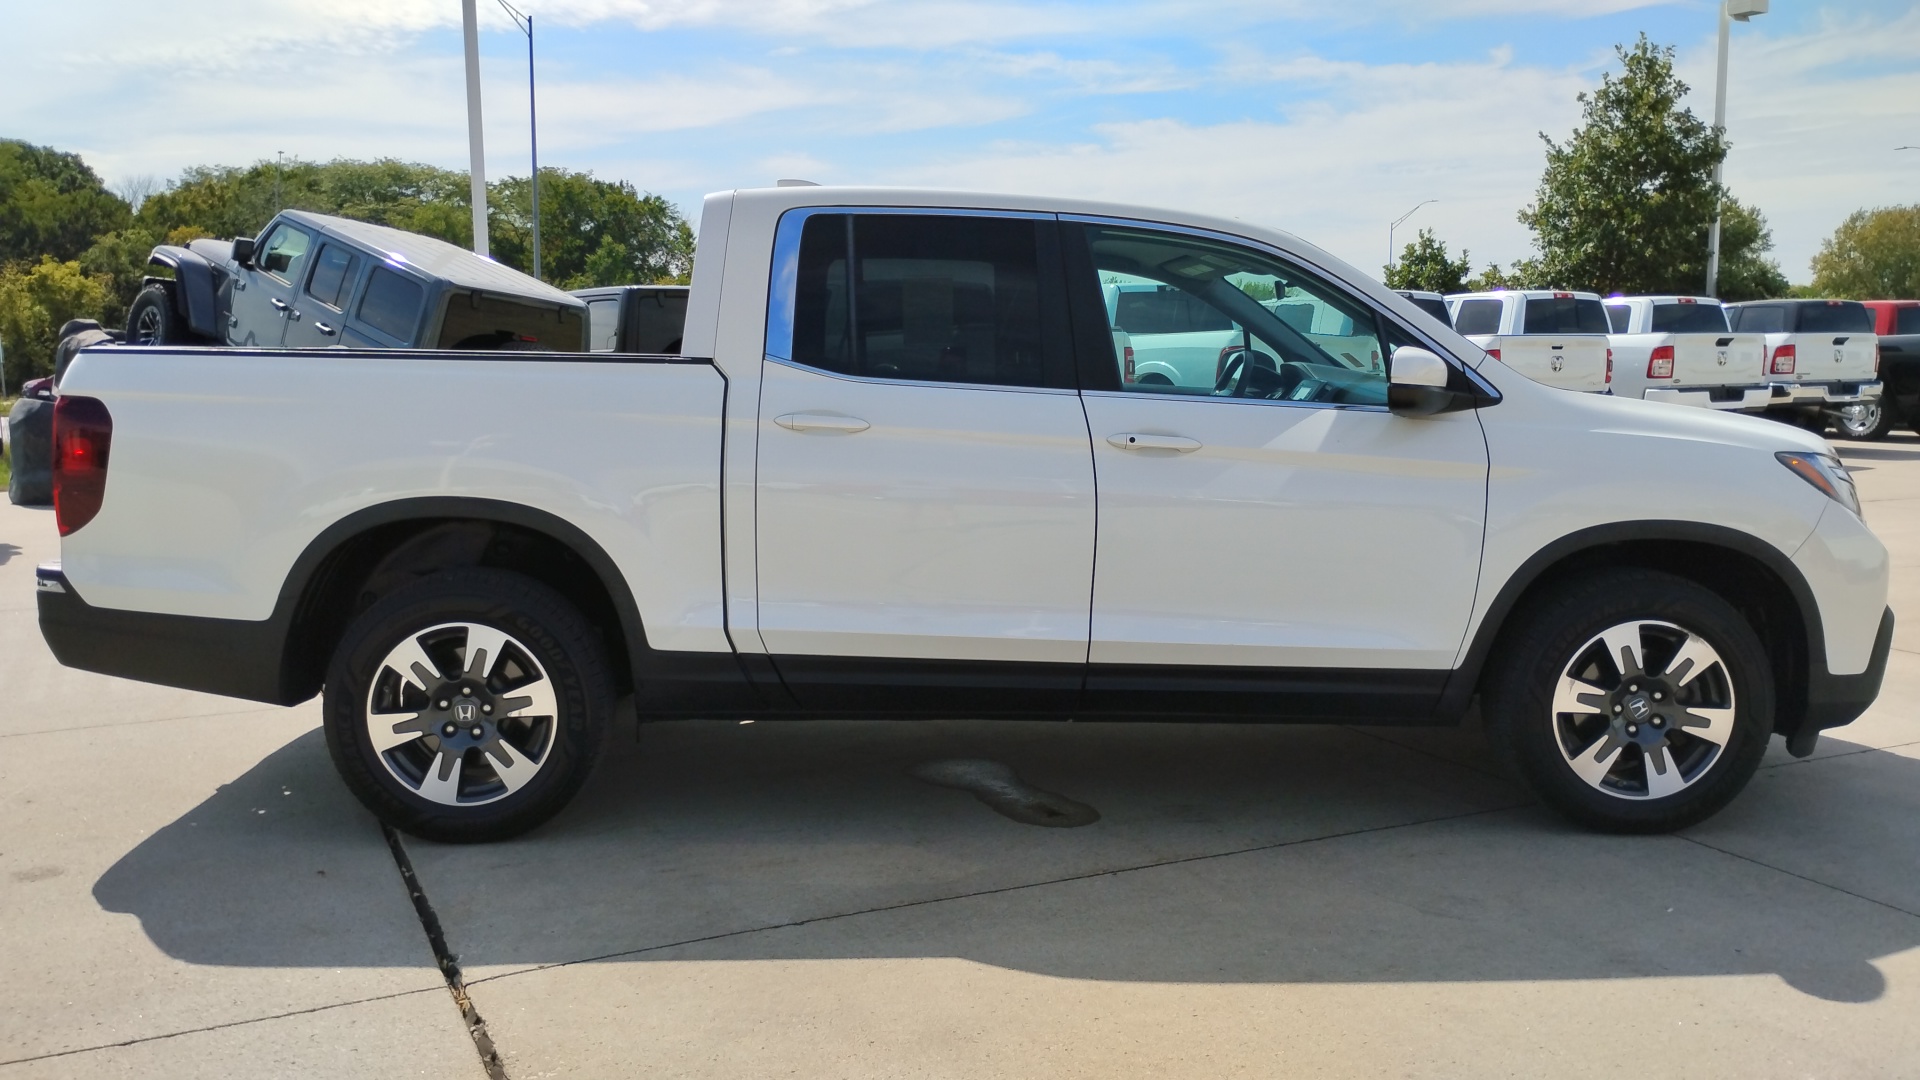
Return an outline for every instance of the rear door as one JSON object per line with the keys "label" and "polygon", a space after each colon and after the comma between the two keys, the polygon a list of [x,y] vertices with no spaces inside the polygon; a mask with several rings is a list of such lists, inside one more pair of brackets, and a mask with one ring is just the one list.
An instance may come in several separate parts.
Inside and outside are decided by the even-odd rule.
{"label": "rear door", "polygon": [[277,347],[284,343],[289,314],[293,309],[297,282],[305,280],[315,236],[311,231],[290,221],[280,221],[257,247],[250,267],[241,270],[235,281],[230,310],[229,343],[238,346]]}
{"label": "rear door", "polygon": [[887,708],[890,699],[869,689],[886,682],[948,708],[1001,708],[1013,697],[1037,710],[1073,708],[1086,658],[1094,539],[1094,482],[1086,422],[1077,396],[1058,265],[1057,223],[1048,215],[795,209],[779,225],[759,411],[756,498],[759,633],[789,686],[809,708]]}

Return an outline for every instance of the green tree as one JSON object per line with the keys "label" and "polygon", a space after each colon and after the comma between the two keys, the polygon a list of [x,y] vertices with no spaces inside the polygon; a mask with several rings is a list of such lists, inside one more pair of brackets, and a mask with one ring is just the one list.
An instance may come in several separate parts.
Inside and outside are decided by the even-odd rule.
{"label": "green tree", "polygon": [[1467,278],[1472,272],[1470,254],[1463,247],[1457,261],[1450,257],[1445,243],[1435,238],[1430,229],[1420,229],[1416,242],[1408,243],[1396,263],[1385,268],[1384,281],[1389,288],[1436,292],[1443,295],[1465,291]]}
{"label": "green tree", "polygon": [[1673,72],[1673,48],[1654,46],[1644,35],[1631,47],[1616,47],[1624,73],[1605,73],[1597,91],[1579,94],[1585,121],[1564,144],[1540,134],[1547,147],[1547,165],[1534,202],[1518,216],[1534,232],[1543,275],[1555,284],[1607,293],[1693,293],[1704,284],[1708,227],[1725,191],[1712,180],[1712,171],[1727,153],[1722,135],[1679,104],[1689,89]]}
{"label": "green tree", "polygon": [[1464,282],[1464,291],[1481,292],[1537,287],[1543,280],[1538,261],[1525,259],[1515,261],[1510,270],[1504,270],[1496,263],[1489,263],[1485,270]]}
{"label": "green tree", "polygon": [[0,139],[0,264],[49,256],[61,261],[73,260],[89,247],[96,235],[124,227],[131,216],[126,202],[110,192],[78,155],[14,140]]}
{"label": "green tree", "polygon": [[50,374],[59,328],[70,318],[89,318],[106,322],[113,313],[112,284],[102,277],[87,274],[77,261],[58,261],[47,255],[36,264],[17,262],[0,267],[0,343],[4,343],[6,384],[13,391],[25,380]]}
{"label": "green tree", "polygon": [[1764,257],[1773,247],[1772,235],[1761,212],[1729,197],[1723,205],[1722,255],[1717,284],[1718,296],[1725,301],[1734,302],[1781,297],[1787,295],[1791,287],[1776,261]]}
{"label": "green tree", "polygon": [[1816,295],[1858,299],[1920,299],[1920,204],[1858,211],[1848,217],[1825,242],[1812,262],[1813,286]]}
{"label": "green tree", "polygon": [[[640,193],[629,183],[596,179],[591,173],[542,168],[541,172],[542,278],[563,288],[686,281],[690,275],[694,238],[690,227],[674,206],[659,196]],[[491,249],[496,260],[527,273],[531,270],[531,185],[528,178],[510,177],[489,186]]]}

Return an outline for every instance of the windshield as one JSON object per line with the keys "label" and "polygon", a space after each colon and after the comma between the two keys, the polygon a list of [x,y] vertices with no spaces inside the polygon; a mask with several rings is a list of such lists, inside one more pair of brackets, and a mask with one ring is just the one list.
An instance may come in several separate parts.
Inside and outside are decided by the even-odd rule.
{"label": "windshield", "polygon": [[1723,308],[1718,303],[1668,303],[1653,305],[1652,331],[1656,333],[1728,333],[1730,328]]}

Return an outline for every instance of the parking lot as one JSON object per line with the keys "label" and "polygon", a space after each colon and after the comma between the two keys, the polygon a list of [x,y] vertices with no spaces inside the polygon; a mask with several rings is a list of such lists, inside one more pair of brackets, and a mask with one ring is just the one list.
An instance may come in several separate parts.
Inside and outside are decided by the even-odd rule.
{"label": "parking lot", "polygon": [[[1613,1076],[1912,1076],[1920,1063],[1920,633],[1920,439],[1904,435],[1846,452],[1876,530],[1894,551],[1894,607],[1902,619],[1880,703],[1801,762],[1776,745],[1750,791],[1717,818],[1680,836],[1624,839],[1571,830],[1503,778],[1476,732],[1204,725],[669,723],[621,737],[584,796],[547,827],[512,843],[459,848],[389,839],[335,779],[312,703],[284,710],[68,671],[51,660],[35,626],[31,568],[58,553],[51,512],[0,505],[0,923],[0,1076],[550,1076]],[[985,758],[1099,813],[1083,828],[1041,828],[1008,818],[968,793],[916,779],[916,765]],[[441,961],[454,962],[468,1005],[451,992]]]}

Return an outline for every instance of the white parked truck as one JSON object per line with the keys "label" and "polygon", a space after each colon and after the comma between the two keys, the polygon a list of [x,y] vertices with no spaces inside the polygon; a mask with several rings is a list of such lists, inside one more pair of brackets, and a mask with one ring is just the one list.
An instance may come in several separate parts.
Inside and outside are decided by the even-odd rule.
{"label": "white parked truck", "polygon": [[1773,413],[1797,418],[1817,430],[1844,419],[1843,411],[1852,406],[1877,403],[1884,392],[1878,372],[1878,343],[1873,312],[1856,300],[1767,300],[1728,305],[1732,327],[1740,333],[1762,335],[1768,355],[1767,376],[1773,387]]}
{"label": "white parked truck", "polygon": [[[60,561],[37,569],[40,627],[63,664],[282,705],[323,693],[325,738],[344,781],[384,821],[426,837],[483,840],[530,829],[565,805],[598,759],[622,697],[641,718],[955,717],[1456,723],[1478,699],[1493,744],[1554,808],[1596,829],[1663,831],[1705,818],[1741,791],[1776,733],[1799,755],[1877,696],[1891,641],[1887,553],[1864,522],[1848,473],[1814,434],[1745,417],[1554,391],[1520,375],[1358,270],[1292,236],[1223,218],[1054,198],[890,189],[794,187],[726,192],[706,199],[679,355],[161,348],[83,350],[60,387],[54,429]],[[1115,277],[1167,287],[1242,329],[1243,347],[1207,385],[1127,383],[1101,285]]]}
{"label": "white parked truck", "polygon": [[1607,342],[1610,326],[1598,295],[1592,293],[1540,290],[1517,290],[1449,295],[1447,300],[1455,331],[1520,373],[1549,386],[1584,392],[1608,392],[1614,367]]}
{"label": "white parked truck", "polygon": [[1729,411],[1762,411],[1772,402],[1773,390],[1765,374],[1765,341],[1758,335],[1733,333],[1721,302],[1709,297],[1672,296],[1611,297],[1604,302],[1613,332],[1608,336],[1614,362],[1613,388],[1615,395]]}

